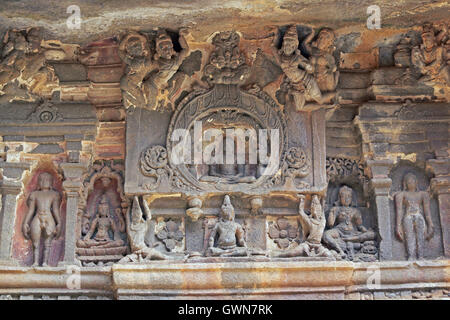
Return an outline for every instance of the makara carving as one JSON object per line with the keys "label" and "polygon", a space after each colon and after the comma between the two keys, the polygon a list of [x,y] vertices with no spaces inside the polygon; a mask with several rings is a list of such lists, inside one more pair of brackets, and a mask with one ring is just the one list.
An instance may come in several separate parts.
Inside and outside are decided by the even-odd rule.
{"label": "makara carving", "polygon": [[424,251],[425,239],[429,240],[433,237],[434,231],[430,210],[430,198],[428,193],[423,191],[419,191],[417,177],[411,172],[405,175],[403,179],[403,191],[398,192],[394,195],[396,215],[396,234],[399,240],[405,242],[408,260],[424,259]]}
{"label": "makara carving", "polygon": [[25,239],[31,239],[33,248],[34,255],[33,266],[39,266],[39,251],[41,239],[44,243],[43,266],[47,266],[52,240],[59,237],[61,233],[61,226],[60,207],[61,201],[59,193],[53,189],[53,178],[50,173],[44,172],[38,176],[38,185],[39,189],[32,192],[28,200],[28,211],[24,220],[22,228]]}

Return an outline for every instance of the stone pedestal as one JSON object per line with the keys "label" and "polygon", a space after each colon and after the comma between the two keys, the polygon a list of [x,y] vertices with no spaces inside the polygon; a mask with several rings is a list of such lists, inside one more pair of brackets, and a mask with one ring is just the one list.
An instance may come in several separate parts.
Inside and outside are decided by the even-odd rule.
{"label": "stone pedestal", "polygon": [[3,170],[3,179],[0,184],[0,189],[2,196],[2,202],[0,214],[0,264],[5,265],[14,265],[15,263],[11,256],[12,242],[15,224],[17,201],[18,197],[22,190],[22,181],[25,171],[30,170],[30,164],[18,162],[0,162],[0,166]]}
{"label": "stone pedestal", "polygon": [[370,182],[375,196],[378,229],[380,237],[379,250],[379,260],[388,260],[392,259],[392,247],[391,224],[389,200],[389,193],[392,181],[388,176],[389,172],[393,165],[393,160],[368,160],[367,164],[370,168],[372,172],[372,178]]}
{"label": "stone pedestal", "polygon": [[60,166],[64,173],[65,179],[63,183],[63,187],[67,197],[66,206],[66,216],[64,259],[59,264],[60,266],[71,265],[80,265],[80,262],[76,258],[75,252],[76,250],[76,226],[77,220],[79,195],[82,185],[82,178],[87,169],[86,165],[81,163],[62,163]]}
{"label": "stone pedestal", "polygon": [[431,189],[437,196],[439,207],[439,212],[442,234],[443,245],[445,257],[450,257],[450,231],[448,227],[450,224],[450,177],[449,173],[450,163],[450,159],[440,158],[442,159],[432,159],[427,161],[427,169],[435,174],[435,178],[431,179]]}

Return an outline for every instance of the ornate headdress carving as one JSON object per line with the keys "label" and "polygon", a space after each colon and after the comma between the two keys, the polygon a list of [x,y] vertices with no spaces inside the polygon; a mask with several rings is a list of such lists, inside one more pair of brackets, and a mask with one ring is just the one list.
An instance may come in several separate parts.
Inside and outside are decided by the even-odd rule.
{"label": "ornate headdress carving", "polygon": [[294,41],[297,43],[298,46],[299,43],[297,29],[295,25],[291,25],[293,26],[289,26],[285,33],[283,37],[283,41],[287,39]]}

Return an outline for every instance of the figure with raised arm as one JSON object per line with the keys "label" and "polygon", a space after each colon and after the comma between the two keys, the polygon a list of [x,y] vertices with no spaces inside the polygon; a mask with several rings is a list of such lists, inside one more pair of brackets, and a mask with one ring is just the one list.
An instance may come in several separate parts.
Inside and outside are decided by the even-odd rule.
{"label": "figure with raised arm", "polygon": [[132,253],[121,259],[119,263],[139,262],[143,262],[151,260],[164,260],[169,258],[159,251],[147,245],[145,239],[151,225],[152,214],[146,202],[142,200],[144,209],[144,215],[143,213],[137,196],[134,196],[131,212],[131,221],[129,217],[129,213],[126,214],[126,226],[130,248]]}
{"label": "figure with raised arm", "polygon": [[[315,72],[315,65],[309,60],[303,56],[298,48],[299,44],[297,30],[295,26],[290,26],[283,37],[282,47],[279,51],[276,46],[277,37],[275,36],[272,46],[275,59],[285,75],[280,89],[281,93],[279,96],[280,103],[287,103],[289,97],[293,98],[297,110],[302,110],[308,100],[313,100],[320,104],[328,104],[335,96],[334,92],[327,93],[323,95],[314,76]],[[314,36],[314,32],[311,33],[304,42],[308,44]]]}

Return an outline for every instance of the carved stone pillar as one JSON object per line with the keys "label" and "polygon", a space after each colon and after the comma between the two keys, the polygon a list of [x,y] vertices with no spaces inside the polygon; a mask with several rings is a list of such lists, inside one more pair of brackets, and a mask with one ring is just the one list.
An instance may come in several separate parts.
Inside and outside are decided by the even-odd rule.
{"label": "carved stone pillar", "polygon": [[80,265],[80,262],[76,258],[76,228],[78,209],[78,204],[82,183],[82,178],[87,169],[86,165],[81,163],[62,163],[60,166],[63,171],[65,178],[63,183],[63,187],[67,197],[66,206],[65,236],[64,259],[58,265]]}
{"label": "carved stone pillar", "polygon": [[431,179],[431,190],[437,195],[439,207],[439,212],[442,234],[443,245],[445,257],[450,257],[450,230],[448,227],[450,224],[450,177],[449,172],[450,162],[450,158],[439,158],[437,159],[432,159],[428,160],[426,165],[427,169],[435,175],[435,178]]}
{"label": "carved stone pillar", "polygon": [[10,265],[14,265],[15,263],[12,258],[12,242],[14,230],[16,214],[17,200],[23,186],[22,181],[25,171],[30,170],[30,164],[18,162],[0,162],[0,166],[3,170],[3,179],[0,184],[0,188],[2,196],[2,201],[0,215],[0,264]]}
{"label": "carved stone pillar", "polygon": [[367,164],[372,173],[372,178],[370,182],[375,196],[376,209],[377,215],[377,222],[380,236],[379,251],[380,252],[379,257],[380,260],[388,260],[392,259],[392,231],[389,198],[389,193],[392,182],[388,175],[394,163],[392,160],[368,160]]}

